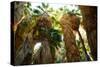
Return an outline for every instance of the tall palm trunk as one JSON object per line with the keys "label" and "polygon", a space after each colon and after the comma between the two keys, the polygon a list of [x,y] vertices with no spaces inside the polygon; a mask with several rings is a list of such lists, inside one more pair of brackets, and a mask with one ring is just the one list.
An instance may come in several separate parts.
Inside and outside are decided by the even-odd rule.
{"label": "tall palm trunk", "polygon": [[94,60],[97,60],[97,7],[93,6],[80,6],[81,12],[82,12],[83,20],[83,24],[86,31],[87,36],[89,45],[90,47],[91,53]]}
{"label": "tall palm trunk", "polygon": [[51,52],[49,44],[50,46],[50,44],[48,40],[46,39],[45,39],[41,41],[42,44],[40,48],[37,52],[34,57],[34,63],[37,64],[44,64],[53,63],[52,55]]}
{"label": "tall palm trunk", "polygon": [[53,59],[52,61],[52,57],[50,49],[50,45],[48,41],[49,40],[46,40],[42,41],[43,48],[42,49],[41,54],[42,58],[41,56],[42,63],[52,63]]}
{"label": "tall palm trunk", "polygon": [[71,27],[69,20],[68,22],[68,17],[69,16],[65,15],[61,18],[61,23],[60,23],[64,34],[64,38],[66,49],[66,54],[68,63],[69,62],[75,62],[80,61],[80,54],[78,48],[77,48],[75,40],[75,35],[74,37],[73,31]]}

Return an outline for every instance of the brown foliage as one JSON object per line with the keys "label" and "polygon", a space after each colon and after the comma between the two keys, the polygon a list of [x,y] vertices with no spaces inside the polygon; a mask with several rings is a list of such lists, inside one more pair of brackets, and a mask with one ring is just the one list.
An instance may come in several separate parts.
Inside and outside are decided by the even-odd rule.
{"label": "brown foliage", "polygon": [[[40,40],[38,39],[43,40],[41,39],[45,37],[44,33],[41,33],[39,30],[42,28],[48,29],[51,28],[52,24],[50,23],[52,22],[50,17],[48,16],[39,16],[36,20],[36,25],[33,29],[33,39]],[[38,35],[34,35],[37,33],[38,33]]]}
{"label": "brown foliage", "polygon": [[52,28],[51,27],[51,22],[52,22],[50,17],[48,16],[41,16],[37,18],[37,22],[36,22],[38,27]]}
{"label": "brown foliage", "polygon": [[72,15],[71,17],[70,15],[70,20],[72,27],[72,29],[78,31],[80,22],[79,16],[78,18],[76,15]]}

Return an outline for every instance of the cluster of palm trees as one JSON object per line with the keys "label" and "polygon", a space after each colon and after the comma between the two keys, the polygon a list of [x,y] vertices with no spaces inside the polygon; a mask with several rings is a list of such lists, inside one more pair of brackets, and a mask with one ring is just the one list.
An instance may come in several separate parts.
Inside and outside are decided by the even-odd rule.
{"label": "cluster of palm trees", "polygon": [[[56,10],[49,6],[49,4],[42,3],[42,6],[39,5],[32,9],[31,7],[31,3],[23,2],[15,2],[15,6],[22,4],[21,6],[24,6],[21,8],[19,9],[16,7],[14,23],[16,22],[16,24],[14,24],[15,43],[15,64],[38,64],[64,62],[72,62],[85,61],[96,60],[97,58],[97,45],[96,40],[97,42],[96,34],[97,30],[95,24],[96,26],[96,7],[90,6],[79,6],[79,9],[70,11],[65,6]],[[82,16],[82,21],[83,19],[84,23],[83,25],[87,35],[88,46],[90,46],[90,52],[92,51],[91,55],[89,54],[88,53],[88,52],[85,45],[79,30],[80,22],[79,16]],[[79,49],[80,43],[78,46],[75,39],[77,33],[79,36],[79,42],[77,43],[81,42],[81,44],[82,48]],[[41,42],[41,45],[39,49],[35,52],[34,49],[35,45],[39,42]],[[84,55],[81,56],[80,49],[82,49],[82,52]],[[80,58],[84,57],[85,59],[83,60]],[[20,13],[20,9],[22,10],[22,13]],[[94,21],[90,21],[91,18]],[[88,10],[88,11],[84,9],[87,8]],[[91,17],[92,15],[93,13],[93,17]],[[17,15],[16,14],[19,14],[19,16]],[[86,26],[89,25],[88,27]],[[81,13],[80,11],[81,9]],[[87,18],[88,17],[90,18]],[[90,34],[92,35],[89,35]]]}

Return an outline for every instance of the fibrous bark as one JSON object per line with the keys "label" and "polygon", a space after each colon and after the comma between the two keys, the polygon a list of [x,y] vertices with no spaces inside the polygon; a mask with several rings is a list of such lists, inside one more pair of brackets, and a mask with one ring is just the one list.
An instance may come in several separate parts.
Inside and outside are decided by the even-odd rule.
{"label": "fibrous bark", "polygon": [[69,62],[75,62],[80,61],[80,54],[78,49],[76,45],[74,33],[73,35],[73,31],[70,20],[69,21],[70,17],[66,14],[62,16],[64,17],[61,18],[61,22],[60,22],[62,29],[62,30],[64,34],[64,40],[66,48],[66,54],[68,63]]}
{"label": "fibrous bark", "polygon": [[90,48],[92,56],[94,60],[97,60],[97,7],[95,6],[80,6],[81,12],[82,12],[83,20],[84,29],[86,30],[86,34],[87,34],[88,41]]}

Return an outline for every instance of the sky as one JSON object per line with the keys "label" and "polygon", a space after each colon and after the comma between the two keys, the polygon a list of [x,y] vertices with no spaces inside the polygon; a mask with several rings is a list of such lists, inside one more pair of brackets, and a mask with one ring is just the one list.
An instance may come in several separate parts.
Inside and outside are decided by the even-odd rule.
{"label": "sky", "polygon": [[[78,6],[76,5],[69,4],[57,3],[49,3],[50,7],[54,7],[52,8],[57,9],[61,7],[67,6],[68,9],[71,10],[75,9],[76,11],[78,8]],[[39,5],[41,5],[41,2],[35,2],[30,4],[33,6],[31,7],[34,8]]]}

